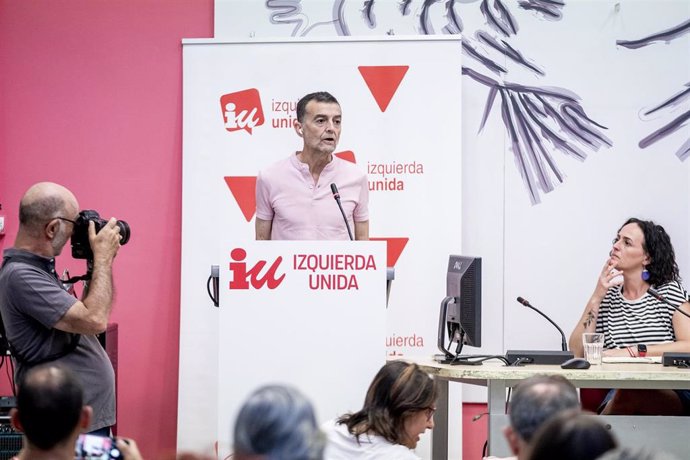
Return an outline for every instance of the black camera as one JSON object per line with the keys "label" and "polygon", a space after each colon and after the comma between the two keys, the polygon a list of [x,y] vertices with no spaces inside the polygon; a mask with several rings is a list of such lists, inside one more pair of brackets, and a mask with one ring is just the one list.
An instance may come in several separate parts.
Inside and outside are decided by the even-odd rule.
{"label": "black camera", "polygon": [[[94,255],[90,246],[88,230],[89,222],[92,221],[95,223],[95,229],[97,234],[109,221],[102,219],[97,211],[93,210],[84,210],[79,213],[74,225],[74,230],[71,239],[72,257],[76,259],[82,259],[93,260]],[[121,237],[120,244],[124,245],[130,240],[130,226],[124,221],[119,220],[115,223],[119,228]]]}

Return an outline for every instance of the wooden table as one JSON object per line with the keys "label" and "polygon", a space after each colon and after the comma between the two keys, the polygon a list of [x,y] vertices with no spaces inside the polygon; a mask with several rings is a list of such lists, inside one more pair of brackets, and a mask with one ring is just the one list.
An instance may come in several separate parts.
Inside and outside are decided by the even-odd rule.
{"label": "wooden table", "polygon": [[[506,390],[528,377],[538,374],[561,374],[579,388],[686,389],[690,389],[690,369],[681,369],[673,367],[664,367],[660,364],[602,364],[586,370],[566,370],[554,365],[529,365],[521,367],[509,367],[500,362],[486,362],[480,366],[454,366],[439,364],[431,358],[412,358],[405,359],[418,364],[439,382],[439,396],[435,418],[435,427],[432,433],[432,459],[437,460],[446,460],[448,456],[448,382],[458,382],[488,387],[489,453],[496,456],[509,456],[510,452],[501,430],[509,424],[506,408]],[[690,458],[690,417],[644,416],[601,416],[602,421],[610,426],[622,446],[644,446],[673,453],[681,459]]]}

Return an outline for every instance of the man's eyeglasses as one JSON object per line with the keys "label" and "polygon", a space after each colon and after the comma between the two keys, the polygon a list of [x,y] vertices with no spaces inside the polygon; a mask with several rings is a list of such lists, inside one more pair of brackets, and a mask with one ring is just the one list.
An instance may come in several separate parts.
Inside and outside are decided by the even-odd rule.
{"label": "man's eyeglasses", "polygon": [[74,225],[76,225],[76,221],[72,220],[62,217],[54,217],[57,219],[72,223]]}

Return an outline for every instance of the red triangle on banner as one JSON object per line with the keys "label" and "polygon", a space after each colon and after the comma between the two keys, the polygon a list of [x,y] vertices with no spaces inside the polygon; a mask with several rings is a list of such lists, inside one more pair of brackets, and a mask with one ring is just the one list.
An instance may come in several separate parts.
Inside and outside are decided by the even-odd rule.
{"label": "red triangle on banner", "polygon": [[364,80],[371,92],[381,111],[385,112],[392,98],[409,68],[409,66],[359,66],[358,68]]}
{"label": "red triangle on banner", "polygon": [[356,160],[355,157],[354,152],[350,151],[344,151],[342,152],[334,153],[335,156],[340,158],[346,161],[348,161],[356,164]]}
{"label": "red triangle on banner", "polygon": [[225,176],[225,181],[241,210],[247,222],[250,222],[256,211],[256,176]]}
{"label": "red triangle on banner", "polygon": [[368,238],[372,241],[387,241],[387,267],[394,267],[398,260],[401,254],[409,240],[409,238],[397,237],[379,237],[375,238],[373,237]]}

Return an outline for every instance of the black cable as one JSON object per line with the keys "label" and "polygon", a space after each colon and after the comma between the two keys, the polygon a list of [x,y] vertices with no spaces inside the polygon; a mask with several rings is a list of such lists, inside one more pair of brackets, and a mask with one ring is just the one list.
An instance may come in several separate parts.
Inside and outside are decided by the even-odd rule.
{"label": "black cable", "polygon": [[509,361],[502,355],[464,355],[466,356],[459,355],[454,358],[448,364],[452,365],[456,364],[460,364],[464,362],[473,364],[478,363],[482,363],[485,361],[492,359],[497,359],[505,363],[506,365],[510,365]]}
{"label": "black cable", "polygon": [[207,292],[209,296],[213,302],[214,306],[217,307],[219,306],[219,299],[216,299],[212,293],[211,290],[210,286],[215,277],[212,275],[208,277],[207,284]]}
{"label": "black cable", "polygon": [[487,456],[488,444],[488,439],[487,439],[484,444],[482,451],[482,458],[485,458]]}
{"label": "black cable", "polygon": [[508,365],[513,366],[522,366],[523,364],[527,364],[532,363],[533,359],[529,357],[519,357],[512,363]]}

